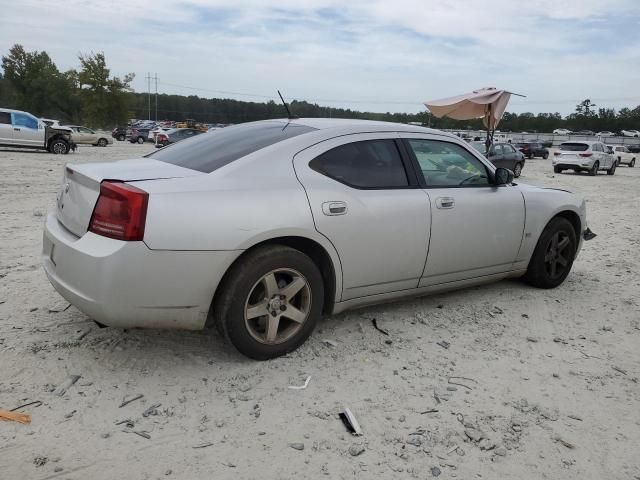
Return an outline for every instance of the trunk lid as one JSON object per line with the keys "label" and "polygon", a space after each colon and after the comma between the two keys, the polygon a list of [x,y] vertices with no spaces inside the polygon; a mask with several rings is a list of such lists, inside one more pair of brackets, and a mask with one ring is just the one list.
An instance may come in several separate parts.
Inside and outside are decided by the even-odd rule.
{"label": "trunk lid", "polygon": [[201,172],[181,167],[149,158],[127,160],[105,163],[67,164],[65,168],[62,186],[57,196],[57,218],[68,230],[79,237],[86,233],[97,200],[100,192],[100,183],[104,180],[116,180],[124,182],[129,182],[175,178],[203,175]]}

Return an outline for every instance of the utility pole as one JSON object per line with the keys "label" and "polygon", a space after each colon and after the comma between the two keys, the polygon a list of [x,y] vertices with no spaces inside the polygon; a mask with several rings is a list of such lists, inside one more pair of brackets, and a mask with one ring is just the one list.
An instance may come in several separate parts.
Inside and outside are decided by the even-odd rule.
{"label": "utility pole", "polygon": [[158,119],[158,82],[157,71],[154,76],[155,86],[155,120],[157,123]]}
{"label": "utility pole", "polygon": [[151,113],[150,115],[151,109],[151,79],[150,72],[148,72],[146,77],[148,85],[148,120],[152,119],[151,118]]}

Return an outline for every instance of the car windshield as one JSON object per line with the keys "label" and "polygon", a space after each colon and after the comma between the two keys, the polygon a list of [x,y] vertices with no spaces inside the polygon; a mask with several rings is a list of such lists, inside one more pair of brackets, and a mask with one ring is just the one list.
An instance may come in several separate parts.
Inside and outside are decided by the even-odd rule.
{"label": "car windshield", "polygon": [[560,150],[565,151],[584,151],[588,150],[589,146],[588,144],[584,143],[564,143],[559,146]]}
{"label": "car windshield", "polygon": [[253,122],[217,130],[207,135],[199,135],[189,140],[177,143],[172,146],[147,155],[150,158],[206,173],[210,173],[219,168],[238,159],[264,148],[287,139],[316,130],[312,127],[291,123],[287,124],[279,121],[270,122]]}

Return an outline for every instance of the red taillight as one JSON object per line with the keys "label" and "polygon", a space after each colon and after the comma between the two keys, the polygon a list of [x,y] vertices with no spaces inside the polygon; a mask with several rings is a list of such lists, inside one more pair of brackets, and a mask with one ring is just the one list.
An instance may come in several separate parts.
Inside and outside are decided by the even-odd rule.
{"label": "red taillight", "polygon": [[100,187],[100,194],[96,203],[89,225],[89,231],[107,237],[125,241],[143,241],[148,201],[148,193],[138,188],[121,182],[103,181]]}
{"label": "red taillight", "polygon": [[157,134],[156,139],[156,140],[160,141],[164,141],[168,140],[168,137],[166,135],[162,134]]}
{"label": "red taillight", "polygon": [[592,153],[580,153],[579,155],[582,157],[590,157],[594,154]]}
{"label": "red taillight", "polygon": [[558,156],[561,155],[561,152],[556,151],[555,153],[554,151],[554,156]]}

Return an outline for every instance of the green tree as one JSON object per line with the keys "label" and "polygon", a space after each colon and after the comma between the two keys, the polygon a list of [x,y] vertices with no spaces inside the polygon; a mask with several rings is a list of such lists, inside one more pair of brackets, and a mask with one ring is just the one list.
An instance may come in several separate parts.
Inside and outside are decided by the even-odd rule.
{"label": "green tree", "polygon": [[86,55],[82,54],[79,57],[81,67],[78,73],[68,72],[69,77],[75,79],[77,74],[77,82],[80,93],[84,120],[91,125],[102,128],[124,123],[128,115],[131,89],[130,85],[135,75],[131,72],[122,78],[110,76],[110,72],[103,52]]}

